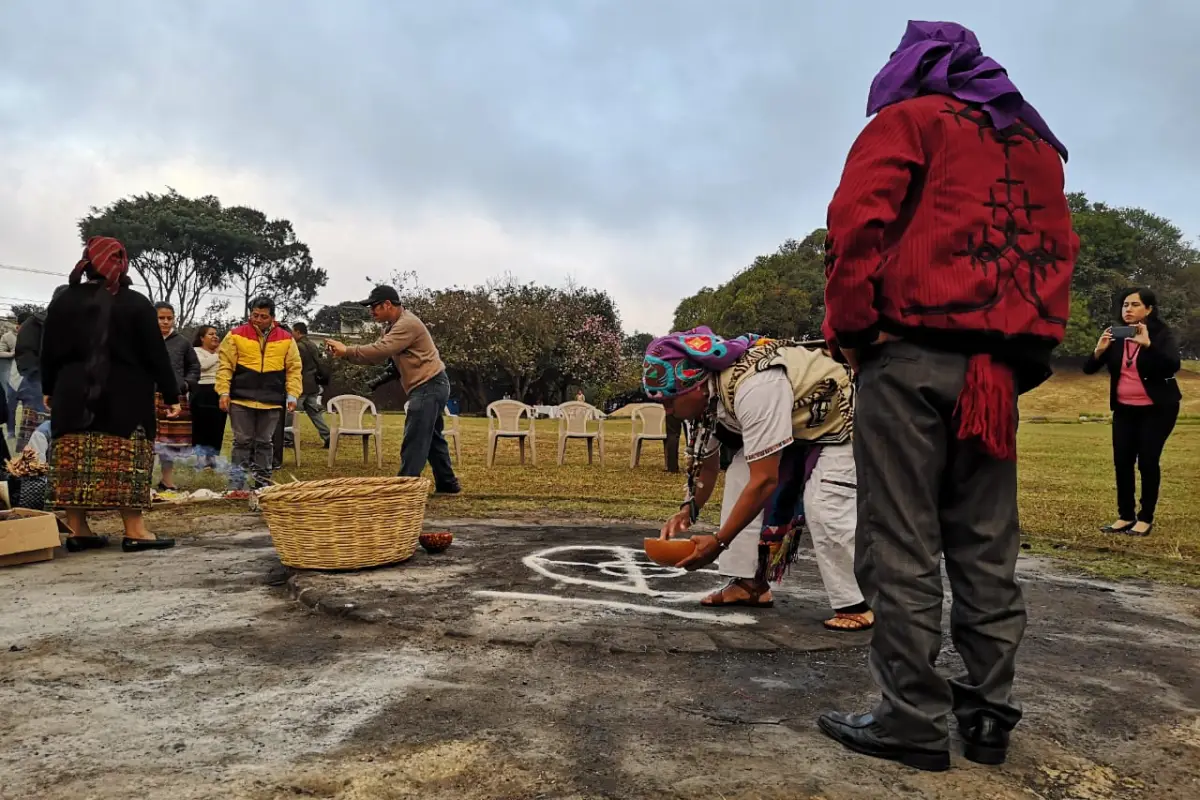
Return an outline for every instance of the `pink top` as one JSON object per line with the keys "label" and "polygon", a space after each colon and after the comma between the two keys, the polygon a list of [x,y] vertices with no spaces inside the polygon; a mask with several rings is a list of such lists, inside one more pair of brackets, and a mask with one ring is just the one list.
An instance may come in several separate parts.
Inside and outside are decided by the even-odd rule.
{"label": "pink top", "polygon": [[1117,400],[1121,405],[1132,406],[1147,406],[1152,405],[1152,401],[1146,392],[1137,369],[1137,360],[1140,355],[1140,345],[1131,339],[1127,339],[1123,343],[1124,350],[1121,361],[1119,378],[1117,388]]}

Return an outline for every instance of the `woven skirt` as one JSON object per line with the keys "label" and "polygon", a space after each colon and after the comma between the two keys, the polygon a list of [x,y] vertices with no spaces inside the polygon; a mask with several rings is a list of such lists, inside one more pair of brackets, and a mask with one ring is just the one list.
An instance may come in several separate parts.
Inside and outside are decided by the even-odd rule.
{"label": "woven skirt", "polygon": [[159,451],[174,454],[186,453],[192,447],[192,427],[190,411],[186,396],[180,398],[180,414],[176,417],[170,419],[167,415],[171,407],[164,404],[161,394],[156,394],[156,403],[157,433],[155,442]]}
{"label": "woven skirt", "polygon": [[68,434],[54,439],[49,464],[50,490],[49,506],[53,508],[92,510],[127,508],[136,509],[150,509],[154,453],[152,444],[139,430],[129,438],[94,432]]}

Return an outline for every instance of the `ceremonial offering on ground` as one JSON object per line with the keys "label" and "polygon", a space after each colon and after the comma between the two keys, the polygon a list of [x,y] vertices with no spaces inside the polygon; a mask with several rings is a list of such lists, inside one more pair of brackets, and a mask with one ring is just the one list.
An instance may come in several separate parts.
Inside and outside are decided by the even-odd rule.
{"label": "ceremonial offering on ground", "polygon": [[694,552],[695,546],[690,538],[676,539],[646,538],[644,542],[644,548],[648,557],[655,562],[663,566],[676,566]]}
{"label": "ceremonial offering on ground", "polygon": [[409,559],[416,551],[431,482],[426,478],[371,477],[300,481],[269,486],[257,492],[256,497],[268,526],[275,547],[284,565],[298,569],[341,570],[356,569],[400,562]]}
{"label": "ceremonial offering on ground", "polygon": [[450,546],[453,540],[453,534],[449,532],[438,532],[434,533],[422,533],[419,538],[419,542],[421,546],[427,553],[434,554],[443,552]]}

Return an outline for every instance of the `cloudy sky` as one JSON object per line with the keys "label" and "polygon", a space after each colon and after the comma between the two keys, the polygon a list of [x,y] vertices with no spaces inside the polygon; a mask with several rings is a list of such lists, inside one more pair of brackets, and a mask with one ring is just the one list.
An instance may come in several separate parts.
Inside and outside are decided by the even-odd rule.
{"label": "cloudy sky", "polygon": [[[848,147],[864,123],[867,86],[902,35],[907,19],[953,19],[971,27],[1070,149],[1069,186],[1116,205],[1142,205],[1175,220],[1191,237],[1200,232],[1200,158],[1197,154],[1200,4],[1183,0],[1010,0],[1004,3],[756,0],[332,0],[4,0],[0,42],[0,264],[65,273],[79,256],[75,221],[90,208],[129,194],[174,187],[187,195],[209,194],[291,219],[331,278],[319,301],[357,299],[367,287],[365,276],[412,268],[429,287],[473,284],[504,275],[557,284],[568,280],[605,289],[617,299],[627,329],[664,330],[680,297],[725,280],[756,255],[820,226]],[[0,268],[0,311],[18,300],[45,298],[60,279]]]}

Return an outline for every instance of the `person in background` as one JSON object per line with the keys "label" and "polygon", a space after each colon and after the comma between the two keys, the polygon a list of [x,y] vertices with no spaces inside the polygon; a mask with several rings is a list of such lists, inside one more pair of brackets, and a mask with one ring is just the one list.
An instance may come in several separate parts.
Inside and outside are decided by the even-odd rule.
{"label": "person in background", "polygon": [[291,335],[275,323],[275,302],[264,296],[251,301],[249,321],[226,334],[219,349],[219,364],[215,384],[221,410],[228,412],[234,438],[232,456],[232,489],[244,489],[249,476],[259,488],[269,483],[272,469],[273,439],[279,420],[284,411],[294,411],[302,386],[302,365],[296,344]]}
{"label": "person in background", "polygon": [[200,368],[198,384],[190,392],[190,407],[192,418],[192,440],[200,468],[211,469],[215,467],[223,445],[227,415],[220,407],[215,385],[220,360],[218,353],[222,341],[217,330],[213,325],[201,325],[196,329],[192,344]]}
{"label": "person in background", "polygon": [[187,394],[199,383],[200,369],[198,358],[190,342],[175,330],[175,311],[172,305],[166,302],[156,302],[155,306],[159,328],[172,363],[178,389],[180,410],[173,416],[168,416],[169,406],[160,400],[158,407],[159,422],[155,448],[161,465],[161,478],[157,488],[159,492],[178,491],[173,478],[174,462],[189,455],[192,445],[192,428]]}
{"label": "person in background", "polygon": [[[827,216],[825,333],[858,374],[854,445],[860,494],[857,575],[877,614],[868,662],[883,697],[870,714],[825,713],[817,720],[821,731],[850,750],[928,771],[950,768],[948,715],[955,714],[967,759],[992,766],[1006,761],[1010,734],[1023,714],[1012,694],[1017,654],[1026,626],[1026,609],[1015,569],[1020,546],[1016,455],[1017,397],[1050,377],[1049,355],[1063,339],[1069,310],[1069,288],[1079,247],[1064,189],[1065,148],[996,62],[984,56],[974,33],[955,23],[910,21],[900,44],[872,84],[866,113],[875,115],[852,146]],[[939,674],[936,663],[943,646],[943,555],[952,595],[950,633],[967,671],[952,681]]]}
{"label": "person in background", "polygon": [[46,312],[25,312],[18,316],[18,331],[14,348],[14,361],[19,377],[19,383],[16,389],[17,402],[22,406],[21,424],[17,434],[17,452],[22,451],[32,433],[43,420],[47,410],[44,404],[40,360],[43,330],[46,317]]}
{"label": "person in background", "polygon": [[[9,447],[8,438],[4,435],[0,434],[0,468],[12,456]],[[8,398],[2,393],[0,393],[0,411],[3,415],[3,418],[7,418],[8,412]]]}
{"label": "person in background", "polygon": [[322,440],[324,448],[328,449],[330,445],[330,430],[324,418],[324,414],[321,404],[321,396],[323,389],[331,379],[330,365],[321,348],[308,337],[307,325],[301,321],[293,326],[293,334],[301,356],[303,380],[303,392],[297,408],[307,415]]}
{"label": "person in background", "polygon": [[[1173,332],[1159,317],[1156,295],[1149,288],[1128,289],[1121,297],[1121,316],[1124,324],[1135,329],[1132,337],[1114,338],[1112,327],[1105,331],[1083,369],[1089,375],[1106,367],[1110,375],[1110,407],[1113,413],[1112,439],[1117,488],[1118,521],[1101,528],[1102,532],[1147,537],[1153,528],[1161,481],[1160,456],[1178,418],[1182,396],[1176,377],[1181,367],[1180,349]],[[1135,465],[1142,477],[1141,510],[1135,511]]]}
{"label": "person in background", "polygon": [[49,461],[50,444],[52,435],[51,428],[52,422],[48,419],[41,423],[30,437],[27,447],[32,448],[39,461],[45,463]]}
{"label": "person in background", "polygon": [[157,387],[172,414],[178,412],[178,385],[151,302],[130,288],[127,254],[120,242],[108,237],[92,237],[71,274],[67,290],[51,303],[45,318],[45,335],[40,357],[40,372],[52,411],[48,507],[65,511],[71,534],[66,541],[67,550],[75,551],[107,545],[107,537],[95,535],[88,525],[88,511],[119,509],[124,525],[123,551],[132,552],[173,547],[174,539],[158,538],[146,529],[142,513],[151,506]]}
{"label": "person in background", "polygon": [[[294,434],[294,420],[295,412],[291,410],[285,410],[279,416],[272,438],[272,472],[282,469],[283,463],[283,453],[286,446],[291,446],[295,443],[291,441]],[[277,322],[278,327],[289,334],[293,332],[288,324],[282,322]],[[292,428],[292,432],[288,432],[287,428]]]}
{"label": "person in background", "polygon": [[582,389],[577,392],[577,394],[575,398],[576,402],[586,402],[586,398],[585,394]]}
{"label": "person in background", "polygon": [[451,464],[448,445],[443,435],[444,411],[449,395],[450,386],[443,362],[428,330],[422,321],[402,306],[397,290],[389,286],[377,286],[362,304],[370,307],[373,319],[385,326],[381,338],[369,345],[351,346],[330,339],[325,344],[333,356],[360,364],[380,364],[391,358],[409,400],[401,452],[400,477],[419,477],[428,461],[432,469],[437,493],[457,494],[462,490]]}
{"label": "person in background", "polygon": [[6,331],[0,336],[0,394],[3,394],[6,408],[4,415],[0,422],[0,426],[6,426],[8,438],[16,438],[16,419],[17,391],[14,382],[14,376],[15,370],[14,363],[17,334],[20,327],[18,323],[16,330]]}
{"label": "person in background", "polygon": [[665,450],[666,472],[676,475],[679,471],[679,449],[680,439],[683,427],[683,422],[672,414],[667,414],[666,419],[666,439],[664,443]]}

